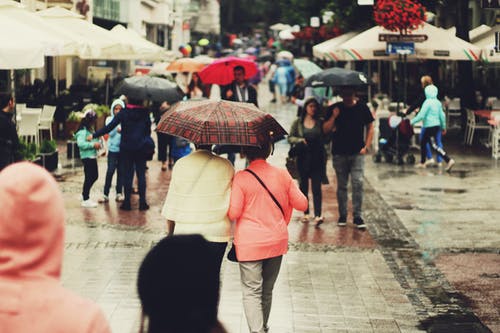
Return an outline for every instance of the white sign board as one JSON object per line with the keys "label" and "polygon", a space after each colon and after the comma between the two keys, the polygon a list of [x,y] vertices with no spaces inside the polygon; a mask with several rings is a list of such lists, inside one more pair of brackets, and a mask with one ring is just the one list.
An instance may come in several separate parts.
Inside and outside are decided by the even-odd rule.
{"label": "white sign board", "polygon": [[358,5],[374,5],[374,0],[358,0],[357,3],[358,1]]}

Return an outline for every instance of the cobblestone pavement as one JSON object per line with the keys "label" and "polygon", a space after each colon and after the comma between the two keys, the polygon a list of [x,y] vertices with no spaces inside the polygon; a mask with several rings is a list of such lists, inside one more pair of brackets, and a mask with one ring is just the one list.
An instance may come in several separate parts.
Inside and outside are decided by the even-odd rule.
{"label": "cobblestone pavement", "polygon": [[[499,331],[499,258],[498,195],[495,190],[499,186],[498,165],[485,153],[477,154],[451,146],[458,165],[451,174],[444,174],[435,169],[416,170],[412,167],[373,163],[367,158],[364,208],[368,231],[357,231],[349,222],[346,228],[336,227],[337,211],[335,196],[335,178],[330,164],[328,170],[330,185],[323,186],[325,223],[319,228],[299,222],[300,215],[295,214],[290,225],[290,252],[285,256],[275,290],[270,323],[272,333],[303,332],[478,332]],[[120,212],[112,194],[110,202],[95,209],[82,209],[78,203],[83,176],[80,168],[64,169],[60,184],[65,195],[67,214],[66,247],[63,272],[63,285],[98,302],[108,316],[114,333],[137,332],[140,308],[136,292],[136,274],[141,261],[152,245],[164,236],[165,224],[159,213],[168,187],[170,171],[162,172],[158,161],[148,163],[148,201],[152,208],[144,213],[136,209],[130,212]],[[241,298],[238,265],[223,261],[220,318],[230,333],[247,332]],[[294,106],[267,105],[262,103],[287,129],[295,113]],[[288,144],[279,142],[270,162],[283,167]],[[92,197],[97,198],[102,190],[106,159],[99,159],[100,178],[93,188]],[[244,168],[243,161],[238,160],[235,167]]]}

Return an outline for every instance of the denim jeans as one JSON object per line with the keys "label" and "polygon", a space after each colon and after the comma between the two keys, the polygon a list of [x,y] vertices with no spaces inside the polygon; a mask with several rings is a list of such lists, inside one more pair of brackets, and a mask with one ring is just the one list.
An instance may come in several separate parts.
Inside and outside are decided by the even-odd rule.
{"label": "denim jeans", "polygon": [[107,161],[107,169],[104,188],[104,195],[108,196],[110,191],[113,176],[116,170],[117,174],[116,189],[116,194],[122,193],[122,187],[123,189],[122,180],[122,167],[120,161],[120,152],[113,152],[109,151]]}
{"label": "denim jeans", "polygon": [[[442,141],[442,134],[439,130],[436,134],[435,139],[435,143],[436,143],[438,147],[443,148]],[[431,145],[428,143],[426,146],[426,158],[430,160],[433,156]],[[421,130],[419,137],[419,141],[421,142],[423,140],[425,132],[425,127],[422,127]],[[441,155],[437,154],[437,158],[436,160],[439,164],[443,159]]]}
{"label": "denim jeans", "polygon": [[146,179],[145,175],[146,169],[146,160],[142,153],[140,152],[121,151],[123,166],[124,185],[125,195],[124,205],[130,205],[131,194],[132,190],[132,186],[134,171],[135,170],[138,182],[138,186],[140,201],[143,204],[147,203],[146,198]]}
{"label": "denim jeans", "polygon": [[363,190],[364,159],[364,155],[356,154],[354,155],[333,155],[333,167],[334,167],[337,179],[337,194],[339,217],[343,218],[347,218],[347,211],[348,195],[347,190],[349,175],[351,178],[352,196],[353,218],[361,218],[362,212]]}

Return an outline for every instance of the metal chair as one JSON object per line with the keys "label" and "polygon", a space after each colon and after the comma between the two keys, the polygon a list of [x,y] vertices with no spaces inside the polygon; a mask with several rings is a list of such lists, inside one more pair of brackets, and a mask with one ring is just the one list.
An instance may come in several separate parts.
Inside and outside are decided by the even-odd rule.
{"label": "metal chair", "polygon": [[446,109],[446,123],[448,128],[451,128],[450,121],[450,117],[461,117],[462,113],[461,109],[460,98],[454,98],[450,100],[449,99]]}
{"label": "metal chair", "polygon": [[56,106],[48,105],[44,105],[42,109],[40,118],[39,127],[39,131],[41,131],[48,130],[50,135],[50,140],[54,139],[53,138],[52,131],[52,125],[56,108]]}
{"label": "metal chair", "polygon": [[464,140],[464,143],[468,145],[472,145],[475,130],[491,130],[491,126],[487,123],[479,122],[476,121],[476,117],[474,113],[471,109],[466,109],[467,115],[467,121]]}

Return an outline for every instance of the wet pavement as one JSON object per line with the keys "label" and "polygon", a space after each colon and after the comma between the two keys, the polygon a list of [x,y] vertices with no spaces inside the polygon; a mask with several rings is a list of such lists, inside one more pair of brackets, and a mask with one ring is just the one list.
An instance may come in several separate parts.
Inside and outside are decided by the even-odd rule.
{"label": "wet pavement", "polygon": [[[373,162],[369,156],[366,161],[364,213],[368,231],[357,231],[349,221],[346,228],[336,227],[337,209],[335,195],[335,176],[329,160],[328,173],[330,184],[323,187],[325,223],[318,229],[311,223],[300,223],[301,214],[295,213],[290,224],[290,252],[285,256],[275,290],[270,322],[271,332],[441,332],[500,332],[500,229],[498,225],[500,166],[482,147],[462,148],[458,136],[452,134],[444,139],[445,146],[458,162],[450,174],[435,168],[417,169],[412,166]],[[81,209],[79,199],[83,178],[81,167],[63,169],[60,184],[65,195],[67,215],[66,247],[63,272],[63,285],[96,301],[105,311],[114,332],[137,332],[140,310],[135,285],[137,270],[145,254],[165,233],[165,220],[159,215],[170,179],[170,171],[161,171],[159,162],[151,161],[147,172],[149,212],[138,212],[137,197],[133,203],[134,211],[124,212],[119,210],[112,190],[109,202],[94,209]],[[247,332],[240,291],[238,265],[223,261],[220,318],[230,333]],[[295,114],[295,106],[267,104],[266,85],[261,86],[261,104],[288,129]],[[283,167],[288,147],[287,142],[279,142],[269,162]],[[91,197],[97,199],[102,190],[106,168],[105,157],[99,160],[99,181],[93,186]],[[237,160],[236,169],[244,169],[244,160]],[[65,155],[63,146],[59,155]]]}

